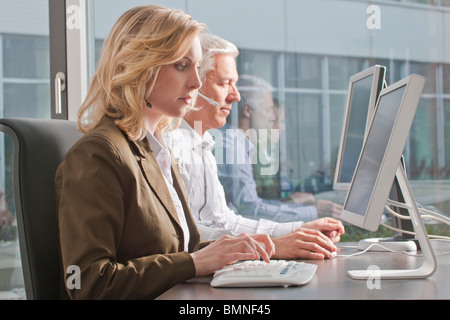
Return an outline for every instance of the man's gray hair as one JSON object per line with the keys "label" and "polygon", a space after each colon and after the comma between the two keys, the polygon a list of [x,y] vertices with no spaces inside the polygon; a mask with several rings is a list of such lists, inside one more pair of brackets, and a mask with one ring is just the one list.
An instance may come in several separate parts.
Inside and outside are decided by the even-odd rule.
{"label": "man's gray hair", "polygon": [[230,54],[235,58],[239,55],[239,51],[237,47],[232,43],[218,36],[206,32],[201,35],[201,43],[203,54],[202,61],[200,65],[199,71],[199,75],[202,82],[204,83],[207,72],[215,69],[215,56],[219,54]]}
{"label": "man's gray hair", "polygon": [[273,87],[270,83],[263,79],[253,75],[245,74],[239,76],[239,79],[237,83],[241,97],[241,99],[238,104],[239,111],[242,112],[242,107],[246,105],[250,106],[253,110],[257,110],[265,101],[265,93],[273,91]]}

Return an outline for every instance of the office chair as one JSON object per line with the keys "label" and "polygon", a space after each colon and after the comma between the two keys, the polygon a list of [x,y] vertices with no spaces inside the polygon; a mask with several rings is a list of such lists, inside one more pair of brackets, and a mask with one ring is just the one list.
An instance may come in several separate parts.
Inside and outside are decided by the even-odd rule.
{"label": "office chair", "polygon": [[17,224],[25,288],[27,299],[53,300],[67,297],[62,294],[63,274],[60,256],[60,247],[55,198],[54,178],[56,170],[68,150],[82,135],[77,129],[75,122],[64,120],[32,119],[6,118],[0,120],[0,130],[12,138],[14,150],[13,163],[13,179]]}

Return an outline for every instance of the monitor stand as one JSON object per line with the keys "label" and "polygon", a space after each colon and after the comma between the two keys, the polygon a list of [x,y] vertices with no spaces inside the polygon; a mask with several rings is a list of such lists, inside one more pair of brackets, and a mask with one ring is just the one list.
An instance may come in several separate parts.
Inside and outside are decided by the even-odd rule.
{"label": "monitor stand", "polygon": [[400,164],[397,170],[396,176],[408,211],[412,221],[413,227],[423,255],[423,263],[418,269],[381,270],[356,270],[348,271],[349,276],[354,279],[372,279],[377,276],[380,279],[407,279],[426,278],[430,276],[435,272],[437,263],[425,226],[421,218],[420,213],[415,200],[405,172],[403,166]]}

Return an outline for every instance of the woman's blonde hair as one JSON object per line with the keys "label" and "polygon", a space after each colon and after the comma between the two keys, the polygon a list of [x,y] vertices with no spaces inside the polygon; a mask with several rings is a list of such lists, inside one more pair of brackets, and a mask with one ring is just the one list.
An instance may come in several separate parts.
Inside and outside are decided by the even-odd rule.
{"label": "woman's blonde hair", "polygon": [[[143,115],[146,97],[152,92],[161,66],[178,62],[187,53],[195,37],[201,34],[205,30],[205,25],[194,20],[184,12],[159,6],[150,5],[133,8],[122,15],[115,24],[104,44],[98,66],[88,91],[87,96],[78,113],[78,126],[82,132],[89,132],[105,115],[113,118],[117,126],[126,133],[133,140],[139,140],[145,136],[146,130]],[[166,117],[159,122],[157,130],[161,131],[172,123],[173,119]]]}

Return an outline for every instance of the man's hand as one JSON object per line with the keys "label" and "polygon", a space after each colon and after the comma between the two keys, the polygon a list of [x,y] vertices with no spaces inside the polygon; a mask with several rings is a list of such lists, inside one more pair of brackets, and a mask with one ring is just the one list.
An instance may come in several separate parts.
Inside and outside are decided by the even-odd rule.
{"label": "man's hand", "polygon": [[345,232],[344,227],[341,222],[331,218],[322,218],[310,222],[304,223],[302,227],[286,235],[280,237],[276,237],[272,239],[275,245],[275,253],[273,257],[277,259],[297,259],[301,258],[308,259],[317,259],[321,260],[327,258],[332,258],[333,254],[337,249],[334,243],[340,241],[340,236]]}
{"label": "man's hand", "polygon": [[314,195],[310,193],[300,192],[295,192],[289,196],[289,199],[293,202],[299,204],[310,204],[315,202],[315,200]]}
{"label": "man's hand", "polygon": [[304,223],[303,223],[302,227],[319,231],[329,238],[329,239],[335,243],[340,241],[340,236],[345,233],[344,225],[339,221],[332,218],[321,218],[316,220]]}
{"label": "man's hand", "polygon": [[331,240],[319,231],[305,228],[300,228],[290,233],[279,237],[272,238],[275,245],[275,253],[273,257],[275,259],[297,259],[301,258],[305,259],[322,260],[326,258],[333,258],[332,252],[336,251],[337,249]]}
{"label": "man's hand", "polygon": [[318,212],[319,217],[328,216],[328,217],[337,218],[339,217],[343,208],[343,206],[341,205],[328,200],[316,200],[313,205],[315,206]]}

